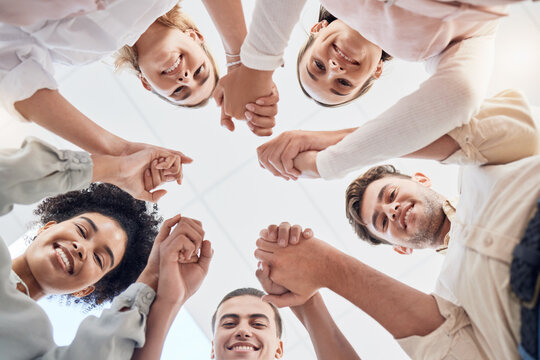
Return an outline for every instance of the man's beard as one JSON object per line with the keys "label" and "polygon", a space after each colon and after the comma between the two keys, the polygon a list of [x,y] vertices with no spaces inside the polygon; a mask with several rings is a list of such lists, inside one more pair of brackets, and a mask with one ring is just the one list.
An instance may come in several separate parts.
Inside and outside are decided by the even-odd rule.
{"label": "man's beard", "polygon": [[442,208],[442,202],[436,195],[429,193],[422,193],[421,199],[425,207],[424,215],[421,222],[417,224],[418,230],[408,241],[411,245],[412,248],[422,249],[425,248],[433,248],[442,245],[438,243],[439,239],[438,238],[440,230],[444,223],[446,216]]}

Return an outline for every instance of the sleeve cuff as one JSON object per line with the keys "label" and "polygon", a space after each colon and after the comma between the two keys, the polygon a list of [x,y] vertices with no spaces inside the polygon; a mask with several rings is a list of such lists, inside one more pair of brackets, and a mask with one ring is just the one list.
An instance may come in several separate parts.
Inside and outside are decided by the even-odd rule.
{"label": "sleeve cuff", "polygon": [[330,152],[331,147],[318,153],[316,157],[316,162],[317,170],[322,179],[329,180],[337,179],[341,177],[334,169],[333,164],[333,158]]}
{"label": "sleeve cuff", "polygon": [[126,290],[114,299],[111,308],[114,310],[119,311],[125,308],[133,309],[134,307],[137,308],[140,313],[147,316],[151,305],[155,299],[156,293],[150,286],[140,282],[136,282],[128,287]]}
{"label": "sleeve cuff", "polygon": [[9,114],[20,121],[27,122],[28,120],[23,117],[14,107],[14,103],[31,97],[37,91],[44,88],[54,90],[58,89],[58,85],[51,72],[47,71],[45,67],[41,65],[39,61],[46,63],[46,67],[52,68],[49,57],[40,53],[35,55],[33,54],[26,55],[27,57],[32,56],[37,58],[27,59],[6,74],[0,81],[0,102]]}
{"label": "sleeve cuff", "polygon": [[276,55],[272,55],[264,54],[260,52],[249,42],[249,33],[248,36],[242,45],[240,55],[242,63],[245,66],[252,69],[264,71],[272,71],[284,64],[282,54]]}

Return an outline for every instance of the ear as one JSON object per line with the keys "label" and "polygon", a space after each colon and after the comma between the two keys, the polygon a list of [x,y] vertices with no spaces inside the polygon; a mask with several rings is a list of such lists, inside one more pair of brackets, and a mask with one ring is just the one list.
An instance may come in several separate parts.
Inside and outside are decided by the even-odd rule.
{"label": "ear", "polygon": [[198,31],[194,29],[188,29],[183,32],[195,41],[199,43],[203,43],[204,41],[205,40],[203,35]]}
{"label": "ear", "polygon": [[147,79],[141,74],[139,74],[139,77],[144,88],[149,91],[152,91],[152,87],[151,86]]}
{"label": "ear", "polygon": [[310,33],[313,34],[317,33],[323,28],[327,27],[328,26],[328,22],[327,20],[323,20],[317,23],[310,29]]}
{"label": "ear", "polygon": [[91,285],[79,291],[78,291],[71,294],[72,295],[79,298],[82,298],[90,294],[95,290],[95,286]]}
{"label": "ear", "polygon": [[44,226],[39,229],[38,228],[37,234],[39,234],[43,231],[51,227],[52,226],[57,224],[57,222],[55,221],[49,221],[49,222],[44,225]]}
{"label": "ear", "polygon": [[377,65],[377,66],[373,74],[373,77],[377,79],[379,79],[382,74],[383,70],[383,63],[382,58]]}
{"label": "ear", "polygon": [[275,359],[280,359],[283,355],[283,340],[282,342],[280,339],[278,348],[276,350],[275,355]]}
{"label": "ear", "polygon": [[421,184],[422,185],[427,187],[430,188],[432,184],[431,179],[425,175],[421,173],[417,172],[412,177],[413,180]]}
{"label": "ear", "polygon": [[406,255],[410,255],[413,253],[413,249],[411,248],[406,247],[402,246],[393,246],[393,250],[399,254]]}
{"label": "ear", "polygon": [[213,339],[211,342],[211,359],[215,359],[214,343]]}

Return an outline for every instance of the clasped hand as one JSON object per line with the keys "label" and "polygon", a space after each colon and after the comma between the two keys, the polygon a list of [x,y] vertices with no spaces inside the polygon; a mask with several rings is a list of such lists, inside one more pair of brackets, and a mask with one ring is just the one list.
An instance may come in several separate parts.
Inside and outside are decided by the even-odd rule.
{"label": "clasped hand", "polygon": [[272,72],[255,70],[241,65],[229,70],[229,73],[220,79],[213,94],[214,99],[221,108],[221,125],[225,127],[230,131],[234,131],[235,127],[232,118],[240,120],[246,120],[248,126],[253,133],[259,136],[270,136],[275,125],[275,116],[277,113],[277,103],[279,100],[279,95],[276,87],[272,80]]}

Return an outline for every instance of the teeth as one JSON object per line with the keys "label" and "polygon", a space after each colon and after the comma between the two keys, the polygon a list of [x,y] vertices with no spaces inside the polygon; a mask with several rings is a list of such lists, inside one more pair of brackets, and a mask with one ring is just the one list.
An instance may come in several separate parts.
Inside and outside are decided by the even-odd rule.
{"label": "teeth", "polygon": [[164,69],[164,73],[170,73],[175,70],[178,65],[179,65],[181,60],[181,56],[180,55],[173,65],[165,70]]}
{"label": "teeth", "polygon": [[352,59],[346,55],[336,46],[335,48],[340,55],[342,56],[348,61],[352,63],[356,62],[354,61],[356,60]]}
{"label": "teeth", "polygon": [[408,221],[408,219],[410,214],[412,210],[412,207],[410,208],[409,209],[405,215],[404,222],[407,227]]}
{"label": "teeth", "polygon": [[249,351],[254,350],[254,347],[252,346],[235,346],[234,345],[233,350],[238,351]]}
{"label": "teeth", "polygon": [[65,255],[64,251],[59,247],[55,249],[55,250],[60,256],[65,265],[66,268],[68,272],[71,272],[72,270],[71,265],[68,259],[66,253]]}

